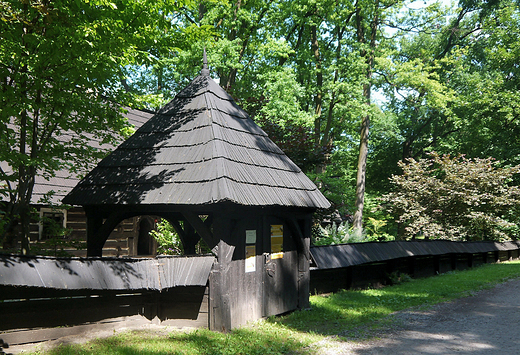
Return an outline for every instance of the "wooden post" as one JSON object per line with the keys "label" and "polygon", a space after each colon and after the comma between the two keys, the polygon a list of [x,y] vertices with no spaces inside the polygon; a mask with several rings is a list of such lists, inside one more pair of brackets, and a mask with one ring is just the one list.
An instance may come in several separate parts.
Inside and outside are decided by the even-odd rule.
{"label": "wooden post", "polygon": [[298,309],[305,309],[310,307],[309,299],[310,287],[310,261],[311,257],[310,252],[310,238],[312,223],[310,216],[308,216],[301,222],[303,223],[302,230],[302,235],[295,236],[298,238],[302,238],[303,250],[298,250]]}
{"label": "wooden post", "polygon": [[188,223],[186,223],[184,228],[185,234],[185,240],[183,240],[184,247],[184,251],[185,255],[192,255],[196,254],[196,245],[200,239],[200,237],[196,232],[194,228]]}
{"label": "wooden post", "polygon": [[103,246],[105,241],[98,238],[98,232],[101,227],[103,223],[103,219],[101,215],[91,210],[86,210],[87,220],[87,257],[102,257],[102,252]]}
{"label": "wooden post", "polygon": [[210,274],[209,311],[209,324],[210,330],[225,332],[231,331],[232,323],[231,314],[233,305],[231,301],[231,294],[234,290],[233,283],[240,282],[240,280],[230,280],[231,276],[229,274],[231,266],[232,257],[234,252],[235,246],[228,243],[231,232],[230,220],[223,215],[216,217],[213,226],[213,238],[219,242],[212,248],[216,255],[217,259]]}
{"label": "wooden post", "polygon": [[98,257],[102,256],[102,250],[104,245],[110,234],[117,225],[119,223],[124,219],[132,215],[126,215],[122,213],[113,213],[109,215],[105,222],[103,222],[103,215],[93,209],[85,209],[87,220],[87,257],[95,256]]}
{"label": "wooden post", "polygon": [[440,263],[441,257],[438,255],[436,255],[432,258],[434,258],[434,274],[436,275],[440,274]]}
{"label": "wooden post", "polygon": [[450,255],[451,267],[452,270],[456,270],[457,268],[457,264],[458,254],[454,254],[456,253]]}

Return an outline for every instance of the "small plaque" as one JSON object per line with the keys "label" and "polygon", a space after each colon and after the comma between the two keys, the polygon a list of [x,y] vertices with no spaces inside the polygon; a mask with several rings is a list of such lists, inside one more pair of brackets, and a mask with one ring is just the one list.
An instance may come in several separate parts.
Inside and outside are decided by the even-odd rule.
{"label": "small plaque", "polygon": [[256,230],[246,230],[246,244],[256,244]]}

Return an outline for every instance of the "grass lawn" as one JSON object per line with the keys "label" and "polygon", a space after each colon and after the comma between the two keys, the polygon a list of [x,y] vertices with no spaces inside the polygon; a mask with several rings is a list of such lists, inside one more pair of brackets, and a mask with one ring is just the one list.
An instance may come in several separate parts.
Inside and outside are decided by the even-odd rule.
{"label": "grass lawn", "polygon": [[490,264],[469,270],[452,272],[429,278],[413,280],[401,284],[378,289],[342,291],[334,294],[311,296],[311,309],[295,312],[282,317],[275,317],[223,334],[206,330],[196,330],[189,332],[172,331],[168,336],[159,336],[149,332],[127,332],[109,338],[96,340],[86,344],[62,346],[46,352],[37,352],[36,354],[56,355],[89,354],[127,355],[178,354],[211,355],[242,354],[258,355],[273,354],[319,354],[314,344],[331,335],[350,338],[354,336],[359,339],[368,338],[370,331],[391,324],[390,314],[412,307],[425,307],[470,295],[477,291],[492,287],[509,279],[520,277],[520,261],[514,261],[497,264]]}

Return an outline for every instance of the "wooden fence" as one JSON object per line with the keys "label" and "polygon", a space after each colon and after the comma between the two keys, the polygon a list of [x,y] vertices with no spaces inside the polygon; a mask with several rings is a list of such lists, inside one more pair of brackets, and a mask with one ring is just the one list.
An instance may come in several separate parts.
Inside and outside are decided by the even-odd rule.
{"label": "wooden fence", "polygon": [[343,289],[374,287],[391,284],[393,278],[397,277],[401,274],[406,274],[414,278],[426,277],[454,270],[463,270],[483,264],[515,259],[519,257],[520,242],[508,242],[504,243],[488,242],[454,242],[438,240],[430,241],[387,242],[362,243],[314,247],[311,250],[314,264],[311,268],[310,289],[312,293],[322,293],[333,292]]}
{"label": "wooden fence", "polygon": [[12,345],[45,341],[94,330],[108,330],[145,324],[152,322],[179,327],[208,327],[208,277],[215,260],[213,256],[189,257],[161,257],[150,259],[72,258],[32,257],[0,255],[0,338]]}
{"label": "wooden fence", "polygon": [[[45,341],[94,330],[109,330],[136,325],[156,323],[178,327],[209,327],[209,289],[208,278],[215,260],[214,256],[186,257],[159,257],[151,259],[25,257],[9,255],[0,255],[0,338],[13,345]],[[333,292],[340,289],[359,288],[389,284],[393,274],[405,273],[413,277],[425,277],[453,270],[465,269],[487,263],[519,258],[520,242],[498,243],[487,242],[471,243],[461,243],[442,241],[422,241],[415,242],[364,243],[317,247],[312,247],[311,293]]]}

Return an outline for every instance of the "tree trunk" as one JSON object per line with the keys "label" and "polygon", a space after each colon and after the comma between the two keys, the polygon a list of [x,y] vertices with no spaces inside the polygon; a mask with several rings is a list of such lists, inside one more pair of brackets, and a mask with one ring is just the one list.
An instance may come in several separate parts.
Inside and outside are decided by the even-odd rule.
{"label": "tree trunk", "polygon": [[[321,120],[323,100],[322,93],[323,82],[322,63],[319,47],[317,32],[317,26],[312,24],[311,29],[311,47],[315,62],[316,74],[316,87],[317,85],[315,100],[315,110],[314,133],[314,142],[316,153],[320,155],[321,145]],[[317,168],[317,173],[321,173],[325,170],[325,166],[321,163]]]}
{"label": "tree trunk", "polygon": [[[361,125],[360,140],[358,163],[357,167],[355,212],[353,220],[353,228],[355,232],[361,234],[363,225],[362,221],[364,205],[364,200],[366,181],[366,164],[368,153],[368,142],[370,121],[370,117],[368,114],[363,117]],[[364,93],[369,92],[364,96],[370,98],[370,85],[366,84],[364,87]]]}
{"label": "tree trunk", "polygon": [[[375,49],[377,45],[376,39],[379,22],[379,1],[377,0],[374,5],[375,12],[373,18],[370,23],[370,32],[366,33],[363,25],[364,19],[359,6],[356,12],[356,17],[357,37],[359,44],[368,44],[370,48],[361,50],[361,56],[366,58],[366,69],[365,76],[368,82],[363,85],[363,95],[367,105],[371,105],[371,82],[373,71],[375,53]],[[359,156],[358,160],[356,186],[356,194],[355,211],[353,221],[353,228],[355,233],[361,235],[363,224],[363,218],[364,200],[366,184],[366,165],[368,153],[368,143],[370,123],[370,114],[368,113],[362,118],[360,136]]]}

